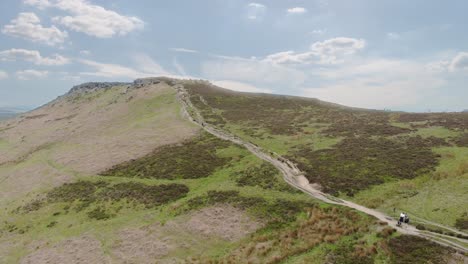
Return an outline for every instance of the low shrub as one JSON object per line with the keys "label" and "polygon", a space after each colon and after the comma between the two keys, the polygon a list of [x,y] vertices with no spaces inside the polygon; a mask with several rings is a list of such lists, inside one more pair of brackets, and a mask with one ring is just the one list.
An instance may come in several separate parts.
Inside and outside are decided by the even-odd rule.
{"label": "low shrub", "polygon": [[112,215],[107,213],[105,209],[101,207],[98,207],[89,212],[87,214],[89,218],[97,220],[106,220],[112,217]]}
{"label": "low shrub", "polygon": [[396,139],[358,137],[346,138],[331,149],[324,149],[315,151],[309,147],[299,147],[287,157],[296,162],[301,170],[305,172],[310,182],[319,183],[326,192],[337,195],[341,192],[351,196],[358,191],[365,189],[370,186],[384,183],[388,178],[401,179],[409,179],[434,170],[438,163],[438,157],[419,137],[404,137]]}
{"label": "low shrub", "polygon": [[238,186],[258,186],[264,189],[271,189],[280,191],[295,192],[299,192],[287,184],[283,180],[279,181],[280,173],[274,166],[264,161],[261,165],[257,166],[248,167],[241,171],[232,173],[231,176],[235,181]]}
{"label": "low shrub", "polygon": [[388,244],[390,249],[392,262],[396,264],[420,264],[433,263],[445,263],[446,259],[449,254],[453,253],[453,251],[428,240],[414,236],[406,235],[403,235],[390,239]]}

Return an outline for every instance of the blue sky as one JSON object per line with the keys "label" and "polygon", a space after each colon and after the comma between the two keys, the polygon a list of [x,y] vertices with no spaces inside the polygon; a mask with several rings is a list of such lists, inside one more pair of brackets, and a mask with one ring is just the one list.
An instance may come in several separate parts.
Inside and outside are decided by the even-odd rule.
{"label": "blue sky", "polygon": [[259,1],[223,0],[124,1],[96,0],[1,0],[0,5],[0,107],[24,106],[35,107],[45,103],[66,92],[74,85],[89,81],[128,81],[141,77],[166,75],[175,77],[207,79],[221,86],[242,91],[265,92],[313,97],[350,106],[411,111],[458,111],[468,108],[468,15],[468,2],[461,0],[444,1],[362,0]]}

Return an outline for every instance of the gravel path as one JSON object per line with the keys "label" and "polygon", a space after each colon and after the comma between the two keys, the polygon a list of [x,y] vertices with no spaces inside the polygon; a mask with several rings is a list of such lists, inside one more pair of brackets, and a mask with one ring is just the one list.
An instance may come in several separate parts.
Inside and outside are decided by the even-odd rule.
{"label": "gravel path", "polygon": [[[457,238],[449,238],[439,234],[426,231],[420,231],[411,225],[403,224],[400,228],[392,217],[388,216],[383,213],[352,202],[336,198],[320,191],[316,189],[310,184],[308,180],[295,164],[275,153],[261,148],[253,143],[244,141],[243,139],[212,126],[206,123],[200,113],[190,101],[190,96],[182,84],[177,84],[173,87],[178,91],[178,98],[182,104],[182,109],[184,116],[211,134],[219,138],[233,142],[246,148],[252,153],[261,159],[269,162],[282,172],[284,180],[292,186],[306,193],[315,198],[327,203],[349,207],[373,216],[399,231],[400,233],[422,237],[442,245],[447,246],[462,252],[468,252],[468,248],[462,245],[453,242],[453,240],[459,241],[468,244],[468,240]],[[189,114],[189,109],[192,113],[192,115]]]}

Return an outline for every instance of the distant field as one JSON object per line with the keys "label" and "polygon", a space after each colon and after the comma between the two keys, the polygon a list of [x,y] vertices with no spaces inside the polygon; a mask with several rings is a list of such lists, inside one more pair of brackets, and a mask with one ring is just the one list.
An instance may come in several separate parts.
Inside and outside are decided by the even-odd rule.
{"label": "distant field", "polygon": [[207,122],[227,130],[261,146],[285,156],[297,163],[300,168],[311,182],[320,184],[325,192],[356,201],[370,207],[378,208],[391,214],[395,211],[406,210],[416,217],[456,227],[460,229],[467,229],[468,217],[467,190],[468,166],[468,113],[442,113],[420,114],[378,111],[349,108],[307,98],[240,93],[218,88],[202,82],[187,82],[186,86],[191,94],[191,99],[201,111]]}
{"label": "distant field", "polygon": [[13,117],[17,114],[9,113],[0,113],[0,121],[8,119]]}

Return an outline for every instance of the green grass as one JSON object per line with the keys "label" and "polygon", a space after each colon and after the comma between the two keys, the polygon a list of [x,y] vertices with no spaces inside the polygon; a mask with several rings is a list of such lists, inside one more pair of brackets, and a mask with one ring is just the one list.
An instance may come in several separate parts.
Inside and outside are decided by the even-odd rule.
{"label": "green grass", "polygon": [[419,217],[449,226],[455,226],[456,220],[462,217],[468,211],[468,207],[465,201],[468,201],[468,171],[463,173],[460,169],[467,162],[468,148],[443,147],[435,149],[435,152],[441,155],[440,165],[437,167],[435,172],[409,180],[391,182],[371,188],[356,195],[353,199],[357,202],[367,206],[377,208],[393,215],[393,208],[397,208],[396,213],[402,210]]}
{"label": "green grass", "polygon": [[448,129],[449,128],[434,126],[436,127],[425,127],[417,129],[418,130],[413,133],[415,135],[419,135],[425,138],[433,136],[434,137],[436,137],[446,139],[459,136],[460,132]]}

